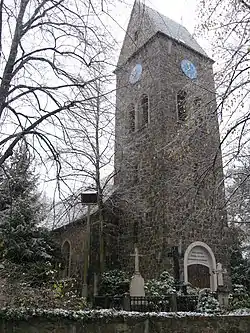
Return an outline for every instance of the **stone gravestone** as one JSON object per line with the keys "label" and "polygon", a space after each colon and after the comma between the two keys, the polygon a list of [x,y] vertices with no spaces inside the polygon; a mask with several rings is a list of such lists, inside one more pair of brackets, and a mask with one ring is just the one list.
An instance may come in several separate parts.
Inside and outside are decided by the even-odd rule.
{"label": "stone gravestone", "polygon": [[142,255],[139,255],[139,252],[137,247],[135,247],[135,254],[130,255],[134,257],[135,257],[135,270],[134,274],[131,279],[130,286],[130,296],[133,297],[145,297],[144,280],[140,273],[139,268],[139,257]]}

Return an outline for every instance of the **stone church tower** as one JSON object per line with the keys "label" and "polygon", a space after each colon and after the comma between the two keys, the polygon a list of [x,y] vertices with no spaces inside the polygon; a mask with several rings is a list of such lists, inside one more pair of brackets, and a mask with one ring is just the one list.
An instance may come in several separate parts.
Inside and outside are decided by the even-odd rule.
{"label": "stone church tower", "polygon": [[[118,256],[123,269],[133,271],[133,260],[130,256],[136,244],[142,256],[140,260],[140,271],[145,278],[155,277],[166,269],[170,271],[182,282],[190,282],[195,286],[217,288],[218,280],[216,272],[218,265],[227,268],[227,223],[224,205],[224,188],[218,123],[216,109],[215,92],[212,66],[213,62],[184,27],[169,19],[152,9],[136,1],[132,13],[116,70],[117,82],[115,164],[116,175],[115,184],[117,189],[116,200],[121,212],[119,218]],[[227,284],[227,274],[224,274],[224,283]]]}

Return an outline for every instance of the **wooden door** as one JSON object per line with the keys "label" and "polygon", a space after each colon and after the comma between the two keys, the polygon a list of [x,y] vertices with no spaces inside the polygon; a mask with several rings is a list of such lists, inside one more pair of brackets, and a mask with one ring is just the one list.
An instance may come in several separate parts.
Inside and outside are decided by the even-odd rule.
{"label": "wooden door", "polygon": [[190,282],[193,287],[204,288],[210,288],[210,277],[209,268],[206,266],[198,264],[188,265],[188,282]]}

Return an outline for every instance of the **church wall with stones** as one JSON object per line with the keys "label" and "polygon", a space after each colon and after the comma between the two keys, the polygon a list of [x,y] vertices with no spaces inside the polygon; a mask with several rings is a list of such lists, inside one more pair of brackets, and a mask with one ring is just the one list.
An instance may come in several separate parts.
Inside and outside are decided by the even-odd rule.
{"label": "church wall with stones", "polygon": [[[62,255],[64,260],[64,264],[61,270],[61,276],[65,278],[70,277],[76,278],[80,283],[84,283],[84,273],[87,268],[87,280],[89,287],[89,294],[93,294],[94,282],[94,274],[100,274],[100,254],[99,250],[100,246],[100,212],[94,208],[94,212],[91,212],[90,219],[90,234],[88,239],[87,218],[86,213],[80,218],[68,224],[54,230],[54,236],[61,248]],[[104,226],[103,241],[104,239],[104,269],[108,270],[120,267],[119,266],[117,251],[117,239],[116,235],[117,229],[117,216],[116,207],[106,200],[105,206],[103,210]],[[89,242],[90,249],[89,263],[86,269],[85,263],[88,250],[88,242]],[[69,249],[65,248],[65,244],[69,244]]]}

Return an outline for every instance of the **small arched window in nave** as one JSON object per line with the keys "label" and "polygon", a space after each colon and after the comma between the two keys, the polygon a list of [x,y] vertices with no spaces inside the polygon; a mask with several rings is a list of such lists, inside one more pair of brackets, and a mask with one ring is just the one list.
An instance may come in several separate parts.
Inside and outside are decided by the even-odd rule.
{"label": "small arched window in nave", "polygon": [[62,248],[62,254],[64,261],[65,268],[64,269],[64,277],[69,277],[70,275],[71,257],[71,246],[69,241],[67,240],[65,241],[64,242]]}

